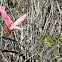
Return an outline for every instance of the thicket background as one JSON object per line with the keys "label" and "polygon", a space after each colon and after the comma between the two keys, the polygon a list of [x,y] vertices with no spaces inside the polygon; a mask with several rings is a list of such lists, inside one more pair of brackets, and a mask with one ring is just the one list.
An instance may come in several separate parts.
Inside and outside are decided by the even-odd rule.
{"label": "thicket background", "polygon": [[[0,0],[0,7],[5,6],[5,9],[7,13],[11,18],[13,21],[14,22],[20,17],[24,14],[26,13],[27,15],[27,17],[24,22],[21,23],[19,27],[20,27],[24,30],[21,30],[23,31],[15,30],[11,31],[10,34],[7,35],[6,33],[5,35],[3,34],[7,31],[4,30],[8,27],[7,26],[4,21],[1,15],[1,12],[0,15],[0,38],[1,36],[0,41],[0,62],[60,62],[62,60],[61,56],[62,58],[62,30],[61,32],[62,28],[62,11],[61,13],[62,9],[61,3],[62,1],[60,0]],[[9,52],[3,52],[5,51],[11,51]],[[27,28],[25,29],[22,28],[22,27]]]}

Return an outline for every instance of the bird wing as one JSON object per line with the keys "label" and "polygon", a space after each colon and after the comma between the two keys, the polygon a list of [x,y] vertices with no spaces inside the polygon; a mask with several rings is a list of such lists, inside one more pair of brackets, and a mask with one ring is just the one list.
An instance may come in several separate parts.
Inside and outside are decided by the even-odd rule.
{"label": "bird wing", "polygon": [[4,8],[1,8],[0,11],[4,20],[8,27],[12,27],[10,26],[14,23],[13,22],[6,12]]}
{"label": "bird wing", "polygon": [[18,19],[13,23],[16,25],[18,25],[24,21],[27,16],[27,14],[24,14],[23,16]]}

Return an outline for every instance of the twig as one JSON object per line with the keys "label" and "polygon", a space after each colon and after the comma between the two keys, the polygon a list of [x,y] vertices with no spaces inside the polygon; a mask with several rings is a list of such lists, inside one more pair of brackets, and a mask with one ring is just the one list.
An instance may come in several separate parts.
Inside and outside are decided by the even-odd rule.
{"label": "twig", "polygon": [[2,37],[0,35],[0,38],[3,38],[7,40],[7,39],[15,42],[19,42],[15,40],[10,38]]}
{"label": "twig", "polygon": [[57,5],[60,15],[62,12],[57,1],[56,0],[57,3]]}

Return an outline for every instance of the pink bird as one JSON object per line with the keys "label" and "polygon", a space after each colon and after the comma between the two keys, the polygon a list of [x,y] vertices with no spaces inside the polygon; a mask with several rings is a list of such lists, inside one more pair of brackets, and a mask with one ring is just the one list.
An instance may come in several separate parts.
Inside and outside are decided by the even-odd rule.
{"label": "pink bird", "polygon": [[27,14],[25,14],[14,22],[13,24],[13,22],[6,12],[4,7],[3,6],[0,10],[1,13],[4,20],[6,24],[9,28],[6,28],[7,33],[8,32],[16,29],[22,29],[17,26],[21,24],[19,23],[22,23],[25,19],[27,16]]}

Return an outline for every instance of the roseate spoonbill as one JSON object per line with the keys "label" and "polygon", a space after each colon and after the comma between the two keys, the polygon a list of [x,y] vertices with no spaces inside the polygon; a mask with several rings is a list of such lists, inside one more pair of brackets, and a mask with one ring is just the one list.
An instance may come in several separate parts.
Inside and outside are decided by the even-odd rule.
{"label": "roseate spoonbill", "polygon": [[6,28],[7,33],[8,32],[16,29],[23,29],[21,28],[20,28],[17,26],[21,24],[19,23],[22,23],[25,19],[27,16],[27,14],[25,14],[14,22],[13,24],[13,22],[6,12],[4,7],[2,7],[1,9],[0,7],[0,11],[4,20],[6,24],[9,28]]}

